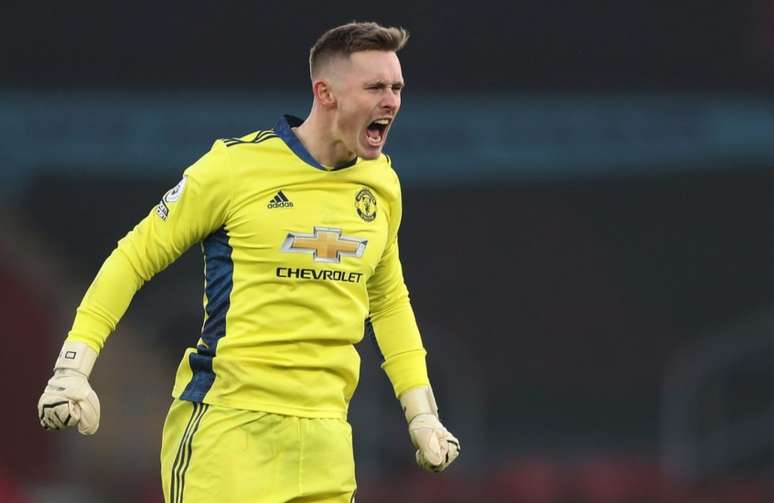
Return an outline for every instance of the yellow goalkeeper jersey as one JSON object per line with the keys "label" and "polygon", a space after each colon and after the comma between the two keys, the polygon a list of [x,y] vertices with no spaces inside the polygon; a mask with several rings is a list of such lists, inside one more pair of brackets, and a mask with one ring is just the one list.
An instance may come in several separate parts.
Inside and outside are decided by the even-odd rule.
{"label": "yellow goalkeeper jersey", "polygon": [[402,275],[397,238],[402,211],[399,181],[386,155],[374,160],[359,159],[338,168],[324,168],[310,155],[292,131],[301,119],[285,115],[273,129],[215,142],[211,150],[185,171],[182,179],[138,225],[123,238],[103,266],[84,297],[68,338],[86,342],[99,351],[141,285],[198,242],[204,257],[204,323],[196,346],[186,349],[177,372],[173,396],[191,401],[305,417],[346,417],[347,407],[358,381],[360,360],[354,345],[372,328],[385,360],[383,364],[397,395],[412,387],[429,384],[425,364],[425,354]]}

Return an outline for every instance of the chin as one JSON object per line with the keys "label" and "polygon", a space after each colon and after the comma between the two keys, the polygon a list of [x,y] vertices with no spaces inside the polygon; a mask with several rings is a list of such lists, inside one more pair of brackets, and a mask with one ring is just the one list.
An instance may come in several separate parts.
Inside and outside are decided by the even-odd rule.
{"label": "chin", "polygon": [[361,159],[370,160],[374,160],[379,158],[382,153],[382,150],[384,146],[384,143],[378,146],[379,147],[366,144],[361,144],[358,145],[357,154]]}
{"label": "chin", "polygon": [[368,160],[375,160],[379,158],[382,152],[381,148],[376,151],[370,150],[362,152],[359,153],[358,156],[363,159]]}

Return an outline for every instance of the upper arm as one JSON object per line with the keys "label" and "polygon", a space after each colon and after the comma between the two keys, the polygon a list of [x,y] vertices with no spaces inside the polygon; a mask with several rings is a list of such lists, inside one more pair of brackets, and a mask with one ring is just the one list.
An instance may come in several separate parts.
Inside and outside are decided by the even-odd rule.
{"label": "upper arm", "polygon": [[182,180],[172,189],[166,192],[157,206],[118,243],[118,248],[127,258],[132,266],[145,281],[166,267],[194,244],[201,241],[226,223],[231,195],[231,177],[226,160],[228,154],[225,146],[216,144],[213,149],[186,170]]}
{"label": "upper arm", "polygon": [[408,293],[403,276],[399,253],[398,234],[402,217],[402,206],[400,186],[397,177],[394,175],[394,183],[390,205],[387,244],[374,273],[367,284],[372,318],[377,317],[391,306],[404,301],[408,302]]}

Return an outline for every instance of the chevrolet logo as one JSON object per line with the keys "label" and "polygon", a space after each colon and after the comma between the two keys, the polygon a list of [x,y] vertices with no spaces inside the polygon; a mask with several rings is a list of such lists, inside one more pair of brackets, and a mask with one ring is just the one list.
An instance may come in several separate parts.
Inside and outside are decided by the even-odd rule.
{"label": "chevrolet logo", "polygon": [[341,236],[341,229],[315,226],[313,234],[289,232],[280,249],[285,252],[296,253],[312,253],[315,262],[340,263],[342,256],[362,257],[368,241],[363,239]]}

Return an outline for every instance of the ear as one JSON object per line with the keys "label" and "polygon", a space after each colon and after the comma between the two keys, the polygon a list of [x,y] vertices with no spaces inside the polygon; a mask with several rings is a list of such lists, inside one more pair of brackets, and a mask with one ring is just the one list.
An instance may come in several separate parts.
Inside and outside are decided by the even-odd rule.
{"label": "ear", "polygon": [[335,107],[336,103],[336,99],[330,82],[326,80],[322,79],[313,82],[313,92],[315,100],[322,106],[325,108]]}

